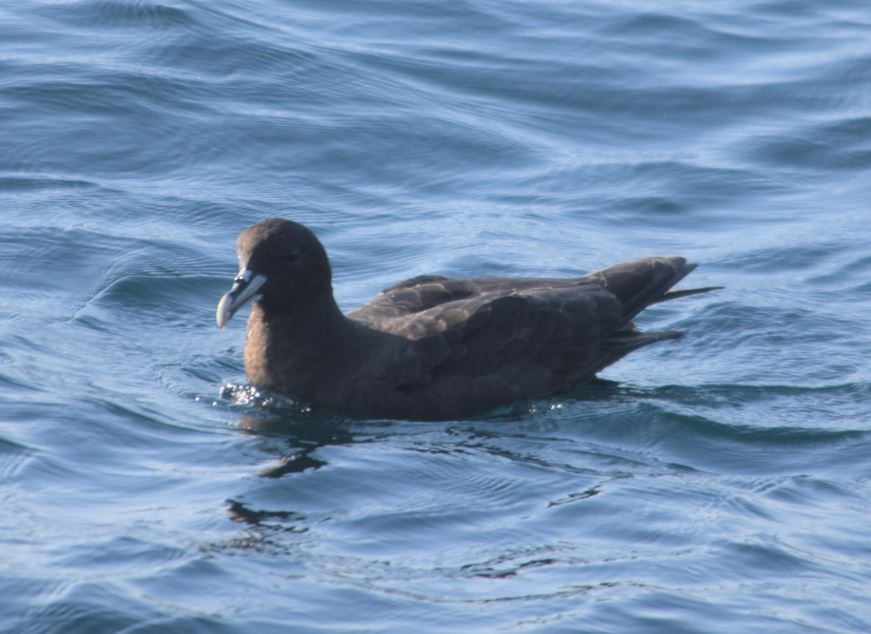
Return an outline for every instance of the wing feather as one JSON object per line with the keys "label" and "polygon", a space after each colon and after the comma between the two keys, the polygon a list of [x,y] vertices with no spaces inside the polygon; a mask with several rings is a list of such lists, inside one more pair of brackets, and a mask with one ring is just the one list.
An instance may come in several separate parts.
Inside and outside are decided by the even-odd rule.
{"label": "wing feather", "polygon": [[[395,337],[396,344],[388,347],[389,362],[379,364],[382,371],[376,382],[394,386],[391,403],[384,403],[385,411],[415,406],[425,418],[429,407],[438,412],[450,411],[443,398],[456,399],[458,412],[465,401],[492,407],[512,398],[537,398],[595,377],[595,373],[631,351],[655,341],[676,337],[677,333],[638,333],[631,321],[646,305],[672,298],[668,290],[695,267],[680,257],[637,260],[574,279],[475,279],[457,280],[441,276],[418,276],[383,290],[374,300],[347,315],[368,327]],[[672,291],[675,297],[710,289],[686,292]]]}

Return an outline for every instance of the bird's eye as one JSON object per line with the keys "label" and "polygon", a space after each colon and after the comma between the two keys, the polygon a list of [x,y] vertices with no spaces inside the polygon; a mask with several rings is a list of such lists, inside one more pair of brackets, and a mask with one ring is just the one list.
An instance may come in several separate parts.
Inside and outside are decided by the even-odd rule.
{"label": "bird's eye", "polygon": [[285,257],[285,261],[288,263],[292,263],[296,261],[298,257],[298,252],[296,251],[292,251],[288,253],[287,253]]}

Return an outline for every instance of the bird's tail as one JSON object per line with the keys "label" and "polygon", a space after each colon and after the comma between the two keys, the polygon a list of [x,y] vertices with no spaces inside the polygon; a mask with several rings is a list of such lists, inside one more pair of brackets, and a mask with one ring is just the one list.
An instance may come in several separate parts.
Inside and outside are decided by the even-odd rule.
{"label": "bird's tail", "polygon": [[713,286],[709,287],[704,287],[674,291],[669,291],[667,292],[659,298],[651,302],[651,304],[663,302],[684,297],[716,290],[720,290],[726,287],[722,286]]}
{"label": "bird's tail", "polygon": [[600,284],[617,297],[623,307],[623,315],[627,323],[645,308],[652,304],[713,290],[718,287],[710,287],[677,291],[669,290],[696,268],[696,264],[687,262],[684,258],[676,256],[646,258],[623,263],[588,275],[585,280]]}

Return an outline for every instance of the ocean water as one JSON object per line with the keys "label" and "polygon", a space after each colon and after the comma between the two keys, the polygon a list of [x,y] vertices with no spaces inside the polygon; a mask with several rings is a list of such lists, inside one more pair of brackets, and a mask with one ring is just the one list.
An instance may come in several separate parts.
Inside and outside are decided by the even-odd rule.
{"label": "ocean water", "polygon": [[[435,0],[32,0],[0,4],[0,631],[13,633],[556,632],[770,633],[871,632],[871,12],[860,0],[589,1]],[[339,304],[350,309],[384,286],[415,274],[569,276],[642,255],[677,253],[701,263],[688,285],[723,285],[725,290],[652,308],[639,320],[643,328],[682,328],[687,336],[640,351],[602,373],[611,383],[477,418],[439,423],[336,419],[246,386],[242,358],[245,319],[237,317],[224,332],[214,326],[214,307],[235,273],[234,237],[248,224],[276,215],[312,226],[331,253]]]}

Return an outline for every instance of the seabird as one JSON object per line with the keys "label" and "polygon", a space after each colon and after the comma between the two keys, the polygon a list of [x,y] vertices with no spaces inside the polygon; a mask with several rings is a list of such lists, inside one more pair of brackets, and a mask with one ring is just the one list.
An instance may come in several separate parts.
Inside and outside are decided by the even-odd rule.
{"label": "seabird", "polygon": [[481,278],[455,279],[439,275],[420,275],[384,289],[373,300],[344,315],[334,299],[330,264],[325,249],[313,232],[297,222],[273,218],[247,228],[238,238],[237,253],[241,270],[217,306],[216,319],[221,329],[244,304],[251,302],[244,357],[250,383],[338,413],[366,417],[420,420],[456,419],[478,414],[515,401],[548,397],[595,378],[596,373],[633,351],[657,341],[680,337],[679,331],[640,332],[632,321],[648,305],[719,288],[710,287],[676,291],[669,290],[697,266],[680,257],[649,257],[620,264],[576,278]]}

